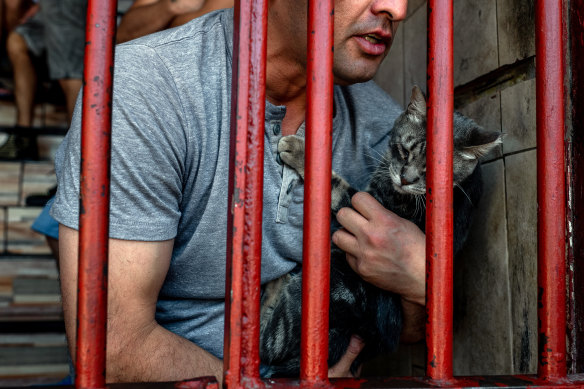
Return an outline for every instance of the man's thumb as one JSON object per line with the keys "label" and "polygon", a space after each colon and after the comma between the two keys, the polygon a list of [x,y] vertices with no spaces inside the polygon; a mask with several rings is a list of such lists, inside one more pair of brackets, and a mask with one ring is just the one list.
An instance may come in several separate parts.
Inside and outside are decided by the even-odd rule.
{"label": "man's thumb", "polygon": [[364,341],[360,337],[353,335],[350,340],[349,344],[345,353],[337,363],[329,369],[329,377],[344,377],[351,376],[350,368],[353,362],[357,357],[362,350],[365,345]]}

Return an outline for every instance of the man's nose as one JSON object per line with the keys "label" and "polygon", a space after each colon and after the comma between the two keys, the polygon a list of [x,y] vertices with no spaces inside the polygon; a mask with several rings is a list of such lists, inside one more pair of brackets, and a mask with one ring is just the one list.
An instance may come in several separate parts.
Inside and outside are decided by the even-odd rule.
{"label": "man's nose", "polygon": [[399,21],[404,20],[407,14],[407,10],[408,0],[374,0],[372,9],[374,13],[383,13],[387,14],[392,21]]}

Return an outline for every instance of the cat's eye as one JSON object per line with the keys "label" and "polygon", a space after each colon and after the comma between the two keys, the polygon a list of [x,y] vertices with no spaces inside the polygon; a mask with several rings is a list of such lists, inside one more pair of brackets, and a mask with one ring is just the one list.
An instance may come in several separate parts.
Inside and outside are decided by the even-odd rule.
{"label": "cat's eye", "polygon": [[403,147],[402,144],[398,144],[397,147],[400,156],[403,160],[407,160],[409,155],[409,154],[408,150]]}

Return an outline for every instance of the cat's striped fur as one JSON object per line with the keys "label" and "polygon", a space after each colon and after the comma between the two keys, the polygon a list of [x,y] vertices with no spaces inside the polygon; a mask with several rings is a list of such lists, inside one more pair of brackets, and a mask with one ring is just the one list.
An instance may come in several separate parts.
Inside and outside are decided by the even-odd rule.
{"label": "cat's striped fur", "polygon": [[[331,278],[329,324],[329,366],[334,365],[344,353],[353,334],[360,336],[365,342],[366,346],[352,366],[353,373],[363,361],[380,353],[394,350],[398,343],[401,331],[402,319],[401,305],[399,296],[378,288],[362,280],[347,264],[344,252],[334,247],[331,256]],[[415,86],[408,108],[396,121],[390,137],[389,147],[380,164],[373,175],[367,191],[386,207],[402,217],[412,221],[421,229],[425,231],[426,113],[426,103],[421,91]],[[260,353],[262,364],[269,366],[266,376],[298,376],[300,363],[301,270],[273,282],[266,287],[262,300]],[[481,194],[482,185],[478,158],[501,142],[501,133],[485,131],[470,119],[455,112],[454,125],[454,245],[455,253],[459,251],[467,236],[473,207],[477,204]],[[297,136],[282,137],[278,147],[281,159],[295,170],[304,179],[304,139]],[[356,192],[347,181],[333,171],[332,180],[331,208],[334,215],[342,207],[350,206],[351,198]]]}

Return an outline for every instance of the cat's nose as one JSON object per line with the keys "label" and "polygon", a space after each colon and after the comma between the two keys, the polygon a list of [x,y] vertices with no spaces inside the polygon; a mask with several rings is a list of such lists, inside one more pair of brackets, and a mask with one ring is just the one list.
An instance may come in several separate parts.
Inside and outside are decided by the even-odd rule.
{"label": "cat's nose", "polygon": [[418,175],[413,172],[406,169],[400,175],[400,181],[402,186],[409,185],[416,183],[420,179],[419,175]]}

